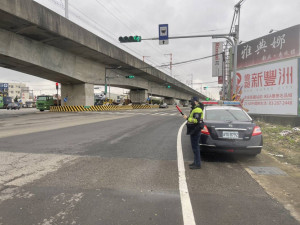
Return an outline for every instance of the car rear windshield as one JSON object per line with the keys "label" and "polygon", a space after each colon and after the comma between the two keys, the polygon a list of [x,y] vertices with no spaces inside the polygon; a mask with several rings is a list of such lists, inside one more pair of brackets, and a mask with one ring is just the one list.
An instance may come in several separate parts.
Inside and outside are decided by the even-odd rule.
{"label": "car rear windshield", "polygon": [[205,120],[224,121],[251,121],[251,120],[247,114],[244,111],[240,110],[222,109],[207,109],[205,115]]}

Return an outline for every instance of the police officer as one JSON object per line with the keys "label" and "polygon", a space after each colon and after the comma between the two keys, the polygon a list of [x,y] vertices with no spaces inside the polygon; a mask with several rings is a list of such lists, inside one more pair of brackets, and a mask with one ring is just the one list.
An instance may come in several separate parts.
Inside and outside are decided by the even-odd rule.
{"label": "police officer", "polygon": [[187,134],[191,136],[190,137],[192,147],[194,155],[194,161],[193,163],[189,165],[190,169],[201,169],[201,160],[199,143],[201,130],[203,127],[203,113],[202,108],[200,105],[199,97],[194,96],[191,100],[191,102],[192,108],[189,117],[183,114],[183,118],[188,120],[187,121]]}

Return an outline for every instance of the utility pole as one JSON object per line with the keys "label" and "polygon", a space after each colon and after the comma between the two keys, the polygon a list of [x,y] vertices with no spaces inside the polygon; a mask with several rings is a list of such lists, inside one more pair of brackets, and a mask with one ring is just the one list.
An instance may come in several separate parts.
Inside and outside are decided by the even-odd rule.
{"label": "utility pole", "polygon": [[143,62],[146,60],[144,59],[152,56],[143,56]]}
{"label": "utility pole", "polygon": [[225,100],[225,87],[226,83],[225,78],[225,53],[223,50],[222,55],[222,62],[223,60],[222,67],[222,72],[223,86],[222,96],[222,100]]}
{"label": "utility pole", "polygon": [[69,19],[69,8],[68,5],[69,7],[68,0],[65,0],[65,18]]}
{"label": "utility pole", "polygon": [[191,88],[193,88],[193,74],[189,74],[191,77]]}
{"label": "utility pole", "polygon": [[109,68],[105,67],[105,81],[104,79],[105,83],[105,87],[104,90],[106,96],[107,94],[107,77],[108,79],[107,74],[107,70],[114,70],[119,69],[123,66],[119,66],[115,68]]}
{"label": "utility pole", "polygon": [[163,54],[166,55],[170,55],[170,75],[172,78],[172,53],[168,53],[170,54]]}
{"label": "utility pole", "polygon": [[237,61],[237,51],[239,40],[239,31],[240,17],[240,13],[241,3],[245,0],[241,0],[234,6],[235,8],[235,14],[237,17],[237,23],[234,30],[235,30],[234,45],[234,59],[233,76],[233,94],[236,94],[236,79]]}

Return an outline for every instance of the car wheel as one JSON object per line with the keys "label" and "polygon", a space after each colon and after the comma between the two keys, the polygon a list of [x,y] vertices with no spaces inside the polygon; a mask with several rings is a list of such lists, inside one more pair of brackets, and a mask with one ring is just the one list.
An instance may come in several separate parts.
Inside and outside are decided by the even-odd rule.
{"label": "car wheel", "polygon": [[40,109],[41,112],[45,111],[41,109]]}
{"label": "car wheel", "polygon": [[6,109],[9,110],[9,108]]}

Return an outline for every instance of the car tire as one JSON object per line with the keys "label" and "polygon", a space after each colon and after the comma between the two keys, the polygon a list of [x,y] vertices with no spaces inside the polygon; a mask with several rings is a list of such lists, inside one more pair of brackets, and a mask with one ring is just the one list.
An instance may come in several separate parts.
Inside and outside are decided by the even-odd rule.
{"label": "car tire", "polygon": [[41,112],[45,111],[41,109],[40,109]]}

